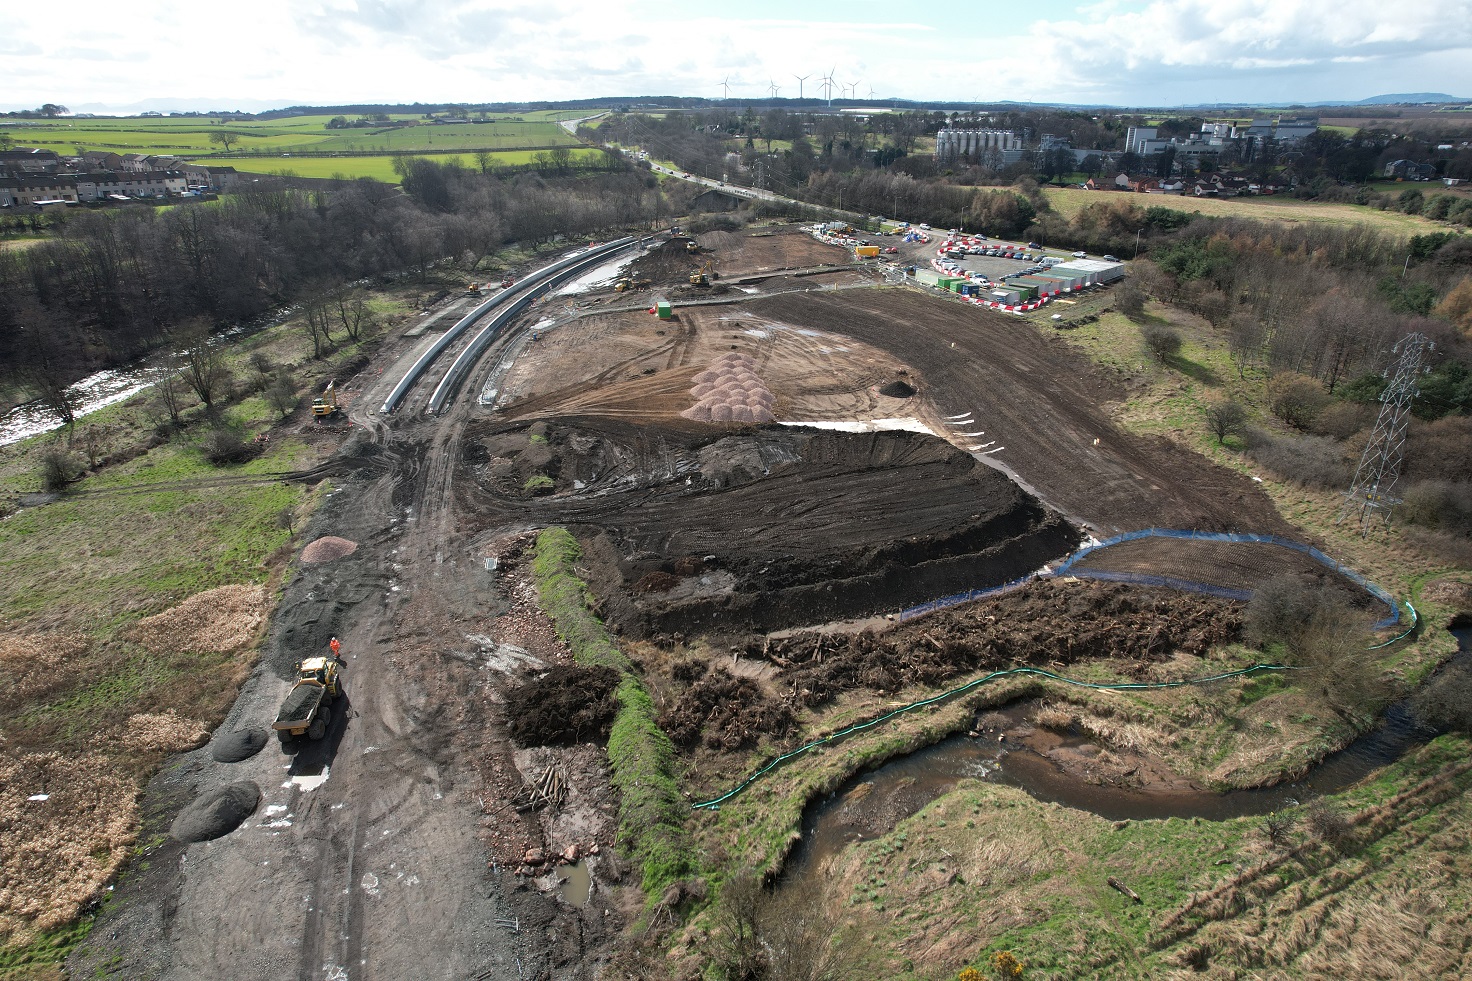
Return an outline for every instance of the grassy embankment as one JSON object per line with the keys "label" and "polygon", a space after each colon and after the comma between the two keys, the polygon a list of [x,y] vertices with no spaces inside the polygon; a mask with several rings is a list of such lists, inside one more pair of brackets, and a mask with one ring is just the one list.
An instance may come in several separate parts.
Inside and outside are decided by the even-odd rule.
{"label": "grassy embankment", "polygon": [[685,825],[689,807],[681,800],[673,773],[673,746],[655,722],[655,709],[647,691],[602,624],[590,611],[587,587],[575,574],[574,564],[582,553],[574,537],[563,528],[548,528],[537,537],[534,571],[541,605],[554,622],[559,637],[569,646],[577,663],[587,666],[613,667],[624,675],[615,693],[618,709],[607,747],[614,785],[620,792],[619,837],[641,866],[642,886],[648,902],[657,902],[664,888],[692,871],[692,857]]}
{"label": "grassy embankment", "polygon": [[1215,217],[1242,217],[1289,224],[1365,225],[1383,233],[1402,238],[1443,230],[1443,226],[1422,217],[1357,205],[1301,201],[1281,196],[1217,199],[1086,190],[1074,187],[1047,187],[1043,190],[1054,209],[1069,219],[1088,204],[1123,202],[1145,208],[1157,206]]}
{"label": "grassy embankment", "polygon": [[[1456,977],[1469,909],[1469,858],[1458,842],[1472,815],[1466,738],[1445,736],[1367,782],[1326,802],[1323,818],[1309,819],[1306,809],[1275,843],[1266,833],[1264,818],[1111,822],[1082,811],[1041,804],[1017,789],[969,780],[880,839],[855,844],[830,871],[851,912],[877,930],[868,977],[948,979],[968,963],[984,967],[993,951],[1011,950],[1025,963],[1027,978],[1156,977],[1196,968],[1276,977],[1395,976]],[[1139,905],[1108,885],[1111,876],[1141,896]]]}
{"label": "grassy embankment", "polygon": [[[309,468],[322,460],[323,440],[298,437],[256,393],[222,407],[223,416],[249,433],[272,431],[263,454],[248,462],[217,468],[195,446],[207,427],[198,404],[184,405],[184,429],[159,439],[159,412],[145,395],[78,420],[72,452],[79,457],[89,434],[97,434],[96,465],[55,502],[10,513],[0,524],[0,768],[0,968],[17,977],[47,977],[89,925],[76,912],[120,869],[136,847],[139,787],[167,754],[199,743],[222,717],[251,668],[292,542],[292,533],[324,493],[281,481],[278,474]],[[262,332],[229,349],[226,360],[237,379],[250,379],[252,353],[290,367],[307,393],[376,344],[382,325],[316,361],[300,325],[292,322]],[[0,498],[38,489],[40,456],[69,444],[65,435],[55,432],[0,449]],[[407,310],[392,296],[372,301],[383,322]],[[295,425],[312,425],[298,408]]]}

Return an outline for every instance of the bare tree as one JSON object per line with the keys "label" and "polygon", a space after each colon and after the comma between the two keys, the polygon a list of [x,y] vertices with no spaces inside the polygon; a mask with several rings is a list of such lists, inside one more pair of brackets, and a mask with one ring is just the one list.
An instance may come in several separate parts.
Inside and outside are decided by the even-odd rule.
{"label": "bare tree", "polygon": [[152,389],[154,400],[167,414],[169,420],[175,427],[180,426],[185,386],[182,378],[176,374],[170,374],[156,382]]}
{"label": "bare tree", "polygon": [[212,410],[215,401],[229,382],[230,375],[221,351],[205,336],[196,336],[196,341],[185,351],[182,373],[185,382],[205,405],[207,411]]}
{"label": "bare tree", "polygon": [[332,342],[330,331],[331,322],[326,301],[319,297],[308,302],[306,306],[306,320],[303,328],[313,342],[313,358],[319,358],[323,354],[324,348],[330,346]]}
{"label": "bare tree", "polygon": [[1247,419],[1247,410],[1242,406],[1232,400],[1211,404],[1205,411],[1206,421],[1211,432],[1217,437],[1219,445],[1223,445],[1226,436],[1240,433]]}
{"label": "bare tree", "polygon": [[361,296],[355,296],[351,300],[340,294],[336,302],[340,321],[349,339],[354,342],[358,341],[364,328],[373,325],[373,313]]}

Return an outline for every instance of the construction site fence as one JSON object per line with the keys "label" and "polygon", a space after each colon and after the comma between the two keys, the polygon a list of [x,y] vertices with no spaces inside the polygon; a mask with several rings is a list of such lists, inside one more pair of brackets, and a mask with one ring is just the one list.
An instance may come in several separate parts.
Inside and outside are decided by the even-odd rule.
{"label": "construction site fence", "polygon": [[1236,600],[1249,600],[1253,591],[1225,587],[1167,576],[1076,568],[1078,562],[1095,553],[1116,545],[1147,538],[1164,538],[1242,544],[1269,544],[1290,549],[1307,555],[1358,585],[1388,607],[1389,615],[1376,623],[1375,630],[1396,626],[1401,621],[1401,611],[1393,596],[1356,571],[1340,563],[1313,546],[1272,534],[1214,532],[1150,528],[1120,534],[1078,550],[1057,566],[998,586],[957,593],[902,610],[898,616],[901,621],[949,607],[1007,592],[1036,579],[1065,576],[1164,587]]}
{"label": "construction site fence", "polygon": [[1022,667],[996,671],[945,692],[912,703],[814,740],[774,758],[748,775],[743,781],[722,795],[692,805],[694,809],[718,810],[722,804],[736,797],[762,778],[790,761],[814,750],[835,744],[851,736],[876,727],[900,715],[937,704],[972,691],[994,681],[1013,676],[1027,675],[1040,677],[1077,687],[1099,690],[1136,690],[1176,688],[1222,681],[1266,671],[1286,671],[1294,669],[1284,665],[1259,663],[1242,669],[1205,677],[1166,682],[1136,682],[1094,683],[1068,678],[1040,668]]}

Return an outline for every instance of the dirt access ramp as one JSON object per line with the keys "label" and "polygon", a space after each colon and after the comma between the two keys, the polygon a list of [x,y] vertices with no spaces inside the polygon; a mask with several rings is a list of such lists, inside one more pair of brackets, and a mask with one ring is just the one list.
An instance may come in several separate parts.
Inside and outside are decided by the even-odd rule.
{"label": "dirt access ramp", "polygon": [[1160,437],[1137,437],[1122,432],[1108,417],[1106,406],[1126,398],[1121,384],[1071,348],[1062,339],[1017,318],[927,296],[909,287],[755,298],[749,306],[754,314],[854,339],[915,367],[929,406],[931,425],[961,445],[993,445],[983,451],[988,462],[1016,476],[1050,505],[1106,534],[1148,527],[1218,531],[1255,531],[1293,536],[1294,530],[1278,515],[1270,499],[1246,477],[1215,464]]}

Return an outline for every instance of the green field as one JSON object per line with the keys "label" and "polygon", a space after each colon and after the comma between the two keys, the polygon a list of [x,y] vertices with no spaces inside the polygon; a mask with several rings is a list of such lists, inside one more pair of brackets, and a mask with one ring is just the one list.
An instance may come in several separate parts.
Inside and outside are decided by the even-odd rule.
{"label": "green field", "polygon": [[432,124],[415,115],[390,115],[391,121],[415,124],[403,126],[388,125],[336,130],[326,128],[333,116],[319,115],[267,120],[229,121],[223,125],[202,117],[140,117],[93,119],[18,120],[16,125],[0,125],[17,145],[41,147],[69,155],[80,149],[118,152],[170,153],[194,159],[222,154],[223,148],[210,137],[225,131],[237,137],[233,152],[383,152],[458,149],[511,149],[544,146],[572,146],[578,143],[556,120],[582,116],[592,112],[564,110],[492,115],[486,123]]}
{"label": "green field", "polygon": [[[271,156],[225,158],[214,162],[228,165],[243,173],[321,178],[353,178],[368,177],[388,183],[399,183],[399,178],[393,169],[394,155],[327,157],[285,157]],[[492,154],[496,166],[505,167],[526,165],[535,161],[538,151],[499,151]],[[457,162],[466,169],[479,169],[479,165],[473,154],[433,154],[426,158],[438,163]],[[595,159],[601,151],[590,149],[576,149],[571,152],[575,162]]]}

